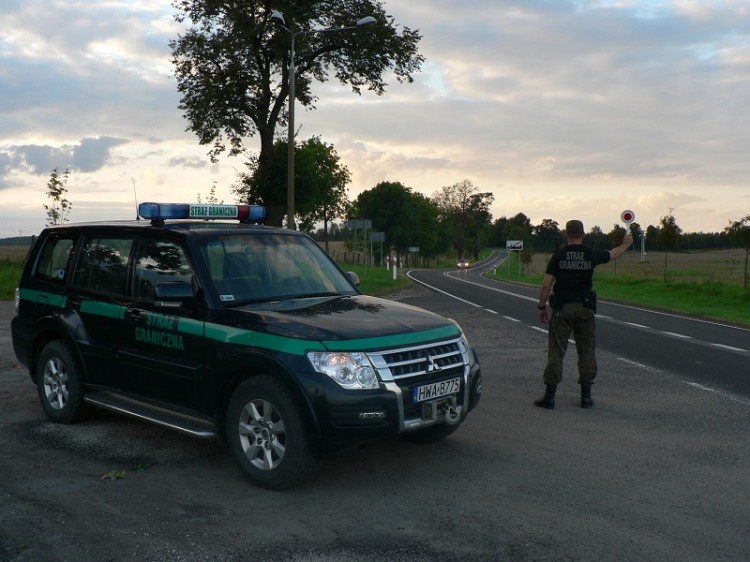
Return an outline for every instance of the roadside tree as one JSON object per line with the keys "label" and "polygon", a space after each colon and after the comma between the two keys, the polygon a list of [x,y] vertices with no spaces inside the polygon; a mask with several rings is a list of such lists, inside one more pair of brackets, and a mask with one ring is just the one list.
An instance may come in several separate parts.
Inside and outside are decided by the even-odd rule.
{"label": "roadside tree", "polygon": [[[366,88],[379,95],[384,93],[387,85],[385,73],[401,82],[411,82],[413,73],[418,72],[425,57],[418,53],[417,45],[421,37],[418,31],[396,25],[393,17],[384,11],[382,2],[375,0],[354,0],[335,4],[322,0],[280,0],[273,5],[260,0],[174,0],[176,22],[187,24],[187,30],[170,43],[180,99],[179,106],[188,122],[188,129],[198,136],[200,144],[210,145],[209,156],[215,161],[225,150],[231,155],[247,154],[245,143],[248,137],[260,136],[257,186],[267,208],[267,224],[280,226],[285,213],[286,196],[275,189],[276,180],[271,173],[276,127],[287,123],[291,42],[295,34],[299,36],[295,44],[295,99],[304,107],[314,107],[316,98],[312,91],[313,81],[324,82],[333,76],[357,93]],[[366,16],[375,17],[377,24],[355,32],[316,34],[313,30],[346,27]],[[288,29],[280,26],[271,16],[274,10],[282,10]]]}
{"label": "roadside tree", "polygon": [[469,222],[470,206],[470,197],[478,192],[478,188],[468,179],[449,186],[444,186],[433,195],[432,199],[434,203],[440,210],[441,220],[450,225],[453,235],[452,243],[458,257],[464,257],[466,252],[465,244],[466,230]]}
{"label": "roadside tree", "polygon": [[746,216],[736,221],[730,221],[729,226],[724,230],[728,235],[737,240],[742,244],[746,253],[745,258],[744,267],[743,286],[746,291],[748,287],[748,256],[750,256],[750,215],[746,215]]}
{"label": "roadside tree", "polygon": [[598,248],[604,249],[608,248],[609,242],[609,238],[598,225],[594,225],[589,231],[586,236],[586,240],[589,245],[593,247]]}
{"label": "roadside tree", "polygon": [[467,210],[467,230],[473,234],[475,242],[472,253],[475,260],[479,258],[479,254],[489,236],[489,231],[491,227],[492,213],[491,215],[490,207],[494,201],[494,195],[488,192],[472,194],[469,198],[469,202]]}
{"label": "roadside tree", "polygon": [[615,223],[611,231],[607,235],[608,240],[611,247],[615,247],[622,243],[625,236],[628,232],[628,230],[619,225]]}
{"label": "roadside tree", "polygon": [[196,199],[197,203],[216,204],[223,204],[223,200],[219,200],[216,194],[216,186],[215,181],[210,189],[208,195],[206,196],[204,201],[200,193],[196,193]]}
{"label": "roadside tree", "polygon": [[533,236],[533,229],[529,217],[523,213],[519,213],[506,220],[503,232],[503,236],[504,240],[522,240],[525,246],[530,244]]}
{"label": "roadside tree", "polygon": [[439,220],[439,210],[432,202],[421,194],[413,193],[411,189],[398,182],[381,182],[371,189],[360,194],[353,204],[352,218],[372,219],[374,230],[385,232],[385,247],[395,249],[399,255],[407,254],[409,246],[418,246],[422,257],[435,257],[449,248],[449,238]]}
{"label": "roadside tree", "polygon": [[660,221],[660,227],[658,237],[659,244],[664,251],[664,282],[667,283],[668,259],[669,252],[676,250],[679,246],[679,237],[682,229],[676,223],[675,217],[671,214],[662,217]]}
{"label": "roadside tree", "polygon": [[543,219],[541,223],[533,228],[534,242],[534,246],[536,250],[550,253],[556,251],[562,238],[562,234],[559,227],[559,223],[551,219]]}
{"label": "roadside tree", "polygon": [[61,175],[56,167],[51,171],[47,186],[47,190],[46,195],[50,201],[50,205],[44,204],[47,215],[47,221],[46,226],[58,225],[63,223],[69,221],[68,215],[72,207],[72,203],[67,198],[68,191],[67,186],[69,175],[69,171],[67,168]]}
{"label": "roadside tree", "polygon": [[[323,238],[326,250],[328,250],[328,241],[327,234],[329,221],[346,216],[349,206],[347,188],[350,178],[350,173],[346,166],[342,165],[333,145],[325,143],[318,137],[313,137],[295,146],[295,176],[297,211],[301,230],[309,232],[314,230],[316,223],[323,223]],[[287,144],[285,140],[278,140],[274,145],[274,150],[270,164],[266,168],[262,168],[257,157],[251,158],[247,164],[250,173],[241,173],[239,182],[232,189],[240,200],[256,204],[268,205],[268,200],[283,199],[286,193],[287,163]]]}

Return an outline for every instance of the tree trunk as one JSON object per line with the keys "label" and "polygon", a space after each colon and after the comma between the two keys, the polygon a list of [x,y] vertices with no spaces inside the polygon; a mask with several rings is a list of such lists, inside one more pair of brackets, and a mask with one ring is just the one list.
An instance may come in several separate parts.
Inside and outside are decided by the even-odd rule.
{"label": "tree trunk", "polygon": [[260,130],[261,148],[258,158],[260,185],[261,194],[266,211],[265,225],[270,226],[281,227],[283,223],[283,219],[286,214],[287,203],[285,189],[283,197],[274,196],[274,191],[272,187],[278,178],[271,178],[271,166],[273,157],[274,143],[274,128],[270,125],[266,128]]}
{"label": "tree trunk", "polygon": [[328,254],[329,250],[328,229],[328,223],[327,214],[324,214],[323,223],[323,230],[324,244],[325,250]]}

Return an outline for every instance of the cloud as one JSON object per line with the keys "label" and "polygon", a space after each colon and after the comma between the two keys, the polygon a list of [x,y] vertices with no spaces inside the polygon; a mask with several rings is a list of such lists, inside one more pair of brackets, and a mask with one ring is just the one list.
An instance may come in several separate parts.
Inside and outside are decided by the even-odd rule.
{"label": "cloud", "polygon": [[102,168],[109,160],[111,156],[111,149],[117,146],[127,143],[127,140],[108,137],[100,137],[83,139],[80,144],[73,149],[73,158],[72,165],[73,169],[83,172],[93,172]]}
{"label": "cloud", "polygon": [[183,167],[201,169],[199,168],[204,168],[210,165],[210,163],[207,159],[203,159],[192,157],[175,157],[169,159],[168,165],[171,167]]}
{"label": "cloud", "polygon": [[111,157],[111,149],[129,141],[110,137],[84,138],[78,145],[64,145],[55,147],[48,145],[29,145],[11,146],[0,151],[0,188],[3,183],[3,177],[9,174],[13,168],[22,168],[34,175],[48,175],[55,167],[59,170],[70,169],[71,171],[94,172],[105,166]]}

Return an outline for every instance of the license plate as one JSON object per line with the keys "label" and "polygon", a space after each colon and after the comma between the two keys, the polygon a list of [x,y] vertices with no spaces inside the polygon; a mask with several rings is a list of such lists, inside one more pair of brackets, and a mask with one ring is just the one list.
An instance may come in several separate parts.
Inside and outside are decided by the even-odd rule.
{"label": "license plate", "polygon": [[441,397],[456,394],[460,391],[460,387],[461,377],[452,379],[415,387],[413,389],[413,401],[416,403]]}

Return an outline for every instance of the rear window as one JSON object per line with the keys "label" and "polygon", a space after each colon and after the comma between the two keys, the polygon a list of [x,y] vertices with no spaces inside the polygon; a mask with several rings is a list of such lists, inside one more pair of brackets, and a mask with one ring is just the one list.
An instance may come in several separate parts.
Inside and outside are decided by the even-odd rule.
{"label": "rear window", "polygon": [[86,240],[83,247],[74,272],[73,284],[81,288],[115,294],[124,295],[126,290],[128,267],[130,261],[133,242],[133,237],[110,237],[106,238],[94,237]]}
{"label": "rear window", "polygon": [[141,241],[136,257],[135,268],[134,296],[141,299],[153,299],[157,284],[168,282],[183,282],[191,285],[193,274],[183,248],[173,241],[152,239],[147,238]]}
{"label": "rear window", "polygon": [[72,256],[75,243],[75,239],[72,237],[50,236],[44,244],[37,263],[36,276],[39,280],[63,284],[66,280],[66,274],[70,260]]}

